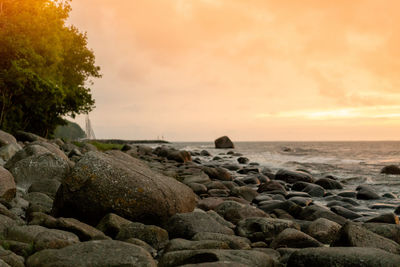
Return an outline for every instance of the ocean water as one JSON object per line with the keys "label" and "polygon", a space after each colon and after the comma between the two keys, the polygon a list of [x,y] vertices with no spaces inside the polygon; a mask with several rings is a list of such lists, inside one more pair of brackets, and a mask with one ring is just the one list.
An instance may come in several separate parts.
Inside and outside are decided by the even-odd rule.
{"label": "ocean water", "polygon": [[[388,193],[392,193],[400,197],[400,176],[380,174],[380,170],[385,166],[392,164],[400,165],[400,141],[372,141],[370,142],[235,142],[235,151],[250,159],[250,162],[255,162],[259,163],[261,167],[268,167],[274,172],[282,168],[293,170],[300,169],[304,169],[310,172],[317,178],[330,174],[338,178],[345,186],[344,190],[354,190],[359,184],[370,184],[379,194]],[[204,149],[210,152],[213,156],[206,159],[202,158],[202,161],[211,161],[212,157],[216,155],[222,157],[224,162],[236,162],[237,157],[230,158],[224,155],[219,154],[228,152],[233,149],[214,149],[214,143],[173,143],[174,147],[191,151],[200,151]],[[388,200],[384,203],[398,203],[398,200]]]}

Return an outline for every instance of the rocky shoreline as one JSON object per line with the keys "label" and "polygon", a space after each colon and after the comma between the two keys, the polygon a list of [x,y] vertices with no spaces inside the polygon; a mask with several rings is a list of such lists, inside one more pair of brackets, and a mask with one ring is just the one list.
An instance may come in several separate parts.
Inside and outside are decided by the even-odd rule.
{"label": "rocky shoreline", "polygon": [[[222,149],[216,156],[206,151],[182,151],[166,146],[154,148],[143,145],[126,144],[122,149],[100,152],[91,144],[76,145],[58,140],[47,140],[29,133],[21,132],[13,136],[0,130],[0,266],[166,266],[381,266],[400,266],[400,230],[399,219],[400,207],[390,207],[392,211],[374,215],[359,207],[359,202],[398,197],[392,194],[382,196],[366,185],[360,185],[356,191],[349,191],[333,176],[315,177],[305,170],[292,171],[283,169],[274,173],[230,149],[233,145],[223,138]],[[327,204],[318,204],[321,198]]]}

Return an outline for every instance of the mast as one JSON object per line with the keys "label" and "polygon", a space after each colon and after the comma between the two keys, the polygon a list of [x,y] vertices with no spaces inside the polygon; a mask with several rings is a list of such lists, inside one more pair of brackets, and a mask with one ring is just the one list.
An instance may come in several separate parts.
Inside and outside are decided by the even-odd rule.
{"label": "mast", "polygon": [[90,140],[95,139],[96,139],[93,129],[91,125],[91,122],[89,118],[89,116],[87,113],[86,117],[85,122],[86,120],[86,128],[85,130],[86,134],[86,138]]}

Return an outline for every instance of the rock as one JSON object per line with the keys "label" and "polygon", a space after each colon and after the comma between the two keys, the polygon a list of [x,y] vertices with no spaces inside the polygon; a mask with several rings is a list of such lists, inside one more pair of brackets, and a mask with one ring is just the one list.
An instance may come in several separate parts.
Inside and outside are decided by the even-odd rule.
{"label": "rock", "polygon": [[216,262],[209,262],[197,264],[188,264],[182,265],[179,267],[247,267],[250,265],[245,265],[240,263],[228,261],[218,261]]}
{"label": "rock", "polygon": [[167,159],[183,163],[192,161],[190,153],[186,151],[182,151],[171,148],[169,148],[165,146],[161,147],[159,147],[154,150],[154,153],[158,156],[167,158]]}
{"label": "rock", "polygon": [[215,143],[215,148],[224,148],[222,149],[230,148],[234,148],[234,145],[232,141],[226,136],[224,136],[219,138],[214,141]]}
{"label": "rock", "polygon": [[128,239],[133,238],[139,239],[145,242],[157,250],[163,248],[169,240],[168,232],[160,227],[152,225],[146,225],[139,223],[134,222],[127,225],[122,226],[121,229],[116,237],[117,240],[123,241]]}
{"label": "rock", "polygon": [[362,215],[359,215],[359,214],[348,209],[344,207],[340,206],[332,206],[330,209],[330,210],[339,215],[345,218],[352,220],[362,217]]}
{"label": "rock", "polygon": [[350,198],[356,198],[357,192],[353,191],[344,191],[339,193],[338,192],[338,196]]}
{"label": "rock", "polygon": [[4,168],[0,166],[0,197],[7,201],[10,201],[15,197],[16,193],[16,187],[13,176],[12,175],[9,171]]}
{"label": "rock", "polygon": [[340,247],[344,246],[359,247],[372,247],[381,249],[387,251],[391,253],[400,254],[400,245],[395,242],[391,240],[374,233],[361,226],[354,223],[348,222],[341,229],[338,236],[338,239],[333,242],[330,246]]}
{"label": "rock", "polygon": [[212,179],[215,179],[223,181],[232,181],[232,175],[226,169],[219,167],[203,167],[203,171]]}
{"label": "rock", "polygon": [[221,216],[216,212],[214,210],[210,210],[206,212],[208,213],[207,214],[213,218],[218,222],[223,225],[229,228],[234,229],[235,227],[235,225],[228,221],[227,221]]}
{"label": "rock", "polygon": [[245,164],[249,163],[249,159],[245,157],[239,157],[237,160],[239,164]]}
{"label": "rock", "polygon": [[5,233],[6,229],[11,227],[16,226],[19,224],[18,222],[4,215],[0,214],[0,236],[4,236],[4,231]]}
{"label": "rock", "polygon": [[35,251],[38,251],[46,249],[60,249],[73,244],[78,243],[79,243],[79,238],[74,234],[69,232],[53,229],[49,229],[46,231],[41,232],[37,235],[36,235],[34,243],[34,247]]}
{"label": "rock", "polygon": [[286,195],[286,190],[284,186],[280,183],[276,181],[268,181],[270,182],[263,183],[259,186],[258,191],[259,193],[266,192],[270,191],[279,190],[285,193]]}
{"label": "rock", "polygon": [[225,234],[232,235],[234,234],[233,230],[219,223],[214,219],[206,213],[202,212],[193,212],[189,213],[174,214],[170,219],[167,223],[165,228],[168,232],[171,238],[181,238],[190,239],[196,234],[202,232],[220,233]]}
{"label": "rock", "polygon": [[291,199],[289,200],[293,202],[300,206],[304,207],[309,205],[313,202],[312,198],[300,197],[294,197],[290,198]]}
{"label": "rock", "polygon": [[251,188],[246,186],[241,186],[243,187],[237,187],[232,190],[232,193],[241,197],[250,202],[252,202],[254,198],[258,195],[257,191]]}
{"label": "rock", "polygon": [[4,264],[0,263],[0,266],[5,266],[20,267],[24,267],[24,258],[15,254],[11,251],[10,250],[6,250],[0,247],[0,260],[3,261]]}
{"label": "rock", "polygon": [[22,148],[19,144],[15,143],[11,143],[0,147],[0,159],[4,160],[5,162],[12,158],[18,151],[22,150]]}
{"label": "rock", "polygon": [[380,197],[373,189],[373,188],[367,185],[360,185],[362,186],[358,186],[356,190],[357,190],[357,193],[356,198],[359,199],[367,200],[376,199],[380,199]]}
{"label": "rock", "polygon": [[249,174],[254,173],[252,174],[257,174],[259,173],[259,169],[257,168],[248,167],[244,167],[244,168],[238,170],[237,173],[242,174]]}
{"label": "rock", "polygon": [[48,195],[38,192],[32,192],[27,194],[23,197],[23,198],[28,201],[31,205],[35,205],[40,207],[40,210],[45,213],[50,213],[51,209],[52,209],[53,201]]}
{"label": "rock", "polygon": [[248,218],[243,220],[238,223],[237,228],[237,234],[240,236],[245,237],[249,239],[253,242],[260,241],[266,241],[264,240],[270,241],[276,237],[279,233],[288,228],[292,228],[300,230],[299,224],[289,220],[278,219],[268,218],[259,218],[256,217],[252,218]]}
{"label": "rock", "polygon": [[313,197],[323,197],[325,194],[325,189],[322,187],[318,185],[314,184],[310,184],[306,186],[302,191],[307,193]]}
{"label": "rock", "polygon": [[28,132],[21,131],[17,131],[15,135],[15,136],[18,141],[24,142],[28,141],[26,142],[42,141],[46,142],[47,141],[46,139],[39,136],[35,134]]}
{"label": "rock", "polygon": [[48,151],[56,156],[57,156],[68,162],[69,160],[69,159],[65,153],[59,149],[56,144],[52,144],[47,142],[40,141],[36,141],[30,144],[31,145],[38,145],[43,147],[47,149]]}
{"label": "rock", "polygon": [[345,224],[347,220],[347,219],[331,211],[325,207],[320,206],[316,204],[305,207],[299,215],[299,218],[304,220],[313,221],[320,218],[324,218],[335,222],[341,225]]}
{"label": "rock", "polygon": [[28,193],[37,192],[45,194],[51,198],[54,199],[59,188],[61,184],[61,182],[57,180],[49,179],[41,179],[43,180],[38,180],[33,182],[32,184],[28,189]]}
{"label": "rock", "polygon": [[94,240],[98,240],[109,239],[104,233],[97,229],[91,226],[81,222],[73,218],[57,218],[57,219],[43,213],[37,212],[31,213],[31,221],[28,223],[31,225],[40,225],[48,228],[57,229],[63,230],[75,233],[81,241]]}
{"label": "rock", "polygon": [[291,184],[293,184],[300,181],[311,183],[315,182],[314,181],[314,180],[310,174],[304,172],[296,171],[292,171],[281,169],[275,174],[275,179],[277,180],[281,180]]}
{"label": "rock", "polygon": [[11,159],[7,161],[4,167],[9,170],[12,169],[17,162],[22,160],[31,156],[37,156],[48,153],[52,153],[49,150],[42,146],[38,145],[26,145],[23,149],[17,152]]}
{"label": "rock", "polygon": [[112,240],[104,240],[100,241],[92,241],[80,243],[56,250],[44,250],[34,254],[27,259],[27,267],[47,267],[54,266],[75,267],[96,266],[100,267],[104,266],[130,266],[134,267],[138,266],[149,267],[156,267],[157,265],[150,255],[145,249],[135,245],[124,242]]}
{"label": "rock", "polygon": [[58,230],[52,229],[48,229],[44,227],[35,225],[30,225],[28,226],[15,226],[7,229],[5,233],[5,239],[10,240],[31,244],[33,244],[36,251],[50,248],[57,249],[65,247],[79,242],[78,237],[74,234],[69,232]]}
{"label": "rock", "polygon": [[201,200],[198,202],[197,207],[201,209],[206,211],[211,210],[213,210],[222,203],[224,202],[224,200],[220,198],[214,197],[208,197],[210,198],[205,198]]}
{"label": "rock", "polygon": [[327,178],[323,178],[319,179],[314,183],[328,190],[333,189],[343,189],[343,185],[339,182],[335,180]]}
{"label": "rock", "polygon": [[388,166],[384,166],[386,167],[382,168],[381,173],[386,174],[400,175],[400,168],[396,165],[390,165]]}
{"label": "rock", "polygon": [[[176,251],[167,253],[162,256],[159,262],[159,267],[166,267],[179,266],[187,264],[194,264],[207,263],[207,264],[219,262],[223,262],[227,261],[239,264],[244,264],[245,266],[264,267],[270,267],[275,266],[274,260],[269,256],[263,253],[258,251],[244,250],[187,250],[183,251]],[[227,265],[230,266],[239,266],[237,265]],[[223,265],[215,265],[218,266],[225,266]]]}
{"label": "rock", "polygon": [[10,144],[16,144],[17,142],[16,138],[12,135],[8,133],[1,130],[0,131],[0,147],[3,146]]}
{"label": "rock", "polygon": [[102,217],[111,212],[130,220],[147,223],[155,222],[164,223],[173,215],[180,212],[189,212],[194,209],[196,196],[190,188],[172,178],[153,172],[142,162],[122,152],[114,151],[115,155],[111,156],[96,152],[87,152],[75,166],[71,173],[64,179],[55,199],[53,213],[57,216],[73,217],[95,225]]}
{"label": "rock", "polygon": [[210,249],[229,249],[229,247],[227,243],[222,241],[210,240],[191,241],[183,239],[178,238],[170,241],[166,246],[163,253],[167,253],[173,251],[189,250]]}
{"label": "rock", "polygon": [[145,242],[141,240],[135,238],[131,238],[123,241],[131,244],[136,245],[143,248],[147,251],[154,257],[158,256],[157,255],[157,251],[148,244]]}
{"label": "rock", "polygon": [[196,241],[205,240],[209,240],[220,241],[224,242],[228,244],[230,249],[237,249],[244,250],[251,249],[250,244],[250,240],[244,237],[238,237],[240,236],[222,234],[218,233],[200,232],[193,236],[192,240]]}
{"label": "rock", "polygon": [[392,240],[399,244],[400,244],[400,225],[393,224],[379,223],[364,223],[363,226],[365,228],[372,232],[373,232],[384,237]]}
{"label": "rock", "polygon": [[292,267],[305,266],[309,267],[330,266],[342,267],[353,266],[374,267],[378,266],[385,267],[396,267],[400,261],[400,256],[389,253],[380,249],[359,247],[322,247],[320,248],[308,248],[299,250],[292,253],[287,262],[287,267]]}
{"label": "rock", "polygon": [[205,185],[197,183],[191,183],[187,185],[194,191],[192,192],[196,193],[198,195],[207,193],[207,187]]}
{"label": "rock", "polygon": [[270,217],[270,216],[260,209],[257,208],[249,205],[245,205],[232,201],[226,201],[222,203],[215,209],[215,211],[226,219],[234,224],[236,224],[241,220],[252,217]]}
{"label": "rock", "polygon": [[261,202],[259,208],[265,212],[267,213],[271,212],[276,209],[280,209],[285,211],[289,213],[291,216],[296,217],[302,212],[302,208],[297,204],[289,200],[285,201],[280,201],[272,202],[271,200],[270,204],[264,204],[264,202],[261,206]]}
{"label": "rock", "polygon": [[219,189],[210,189],[212,190],[208,190],[208,195],[211,197],[228,197],[230,195],[229,190]]}
{"label": "rock", "polygon": [[319,241],[325,244],[329,244],[336,240],[338,234],[341,228],[341,226],[337,223],[324,218],[319,218],[312,222],[308,227],[306,232],[311,236],[318,240]]}
{"label": "rock", "polygon": [[96,228],[98,229],[108,236],[109,236],[114,239],[120,231],[122,227],[126,226],[132,223],[131,221],[127,220],[124,218],[112,213],[109,213],[101,219]]}
{"label": "rock", "polygon": [[211,156],[211,154],[206,150],[202,150],[200,153],[201,156]]}
{"label": "rock", "polygon": [[50,153],[44,154],[31,156],[17,162],[10,170],[13,176],[18,187],[27,190],[34,182],[39,181],[43,179],[52,179],[60,181],[69,173],[70,169],[68,162]]}
{"label": "rock", "polygon": [[397,216],[393,213],[383,213],[385,214],[381,214],[366,221],[367,222],[385,223],[398,224],[399,224],[399,217]]}
{"label": "rock", "polygon": [[287,228],[277,235],[272,242],[270,246],[272,248],[276,249],[280,247],[298,248],[315,247],[320,247],[323,245],[319,241],[308,235],[296,229],[288,228]]}

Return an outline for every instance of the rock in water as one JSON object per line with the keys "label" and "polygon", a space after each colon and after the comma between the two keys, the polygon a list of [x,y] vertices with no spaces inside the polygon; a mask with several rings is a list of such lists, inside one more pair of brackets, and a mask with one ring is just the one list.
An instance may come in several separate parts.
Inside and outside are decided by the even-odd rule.
{"label": "rock in water", "polygon": [[390,165],[388,166],[384,166],[386,167],[382,168],[381,173],[385,174],[389,174],[400,175],[400,168],[398,166],[394,165]]}
{"label": "rock in water", "polygon": [[93,225],[97,223],[102,217],[111,212],[130,220],[135,221],[154,224],[160,224],[176,213],[183,213],[192,211],[195,206],[195,195],[190,188],[172,178],[164,176],[151,170],[142,162],[122,152],[115,151],[112,156],[98,152],[90,152],[84,155],[71,172],[63,181],[54,201],[53,212],[54,216],[74,217]]}
{"label": "rock in water", "polygon": [[221,137],[215,140],[215,147],[218,148],[234,148],[234,144],[233,143],[229,138],[230,137],[224,136],[222,137]]}

